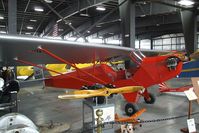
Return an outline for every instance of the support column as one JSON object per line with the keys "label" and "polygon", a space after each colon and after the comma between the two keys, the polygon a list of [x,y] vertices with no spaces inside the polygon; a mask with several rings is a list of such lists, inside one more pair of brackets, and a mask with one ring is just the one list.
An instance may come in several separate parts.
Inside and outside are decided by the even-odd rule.
{"label": "support column", "polygon": [[8,34],[17,34],[17,0],[8,0]]}
{"label": "support column", "polygon": [[3,48],[4,47],[0,46],[0,68],[3,64],[2,65],[3,60]]}
{"label": "support column", "polygon": [[150,39],[151,44],[150,49],[153,50],[153,38]]}
{"label": "support column", "polygon": [[139,50],[141,47],[141,39],[139,39]]}
{"label": "support column", "polygon": [[[122,46],[127,47],[135,48],[135,4],[134,0],[127,0],[124,4],[119,7],[120,16],[121,20],[121,24],[122,38]],[[127,69],[131,67],[129,66],[135,65],[130,61],[125,61],[125,68]],[[125,1],[126,0],[118,0],[119,4]]]}
{"label": "support column", "polygon": [[188,53],[189,54],[193,53],[197,48],[197,18],[196,9],[192,9],[194,10],[182,10],[181,12],[181,16],[183,29],[185,41],[185,47]]}
{"label": "support column", "polygon": [[[120,6],[119,10],[120,10],[121,25],[122,31],[122,45],[126,47],[136,48],[135,47],[135,4],[134,0],[127,0],[124,4]],[[125,0],[119,0],[119,3],[121,3]]]}

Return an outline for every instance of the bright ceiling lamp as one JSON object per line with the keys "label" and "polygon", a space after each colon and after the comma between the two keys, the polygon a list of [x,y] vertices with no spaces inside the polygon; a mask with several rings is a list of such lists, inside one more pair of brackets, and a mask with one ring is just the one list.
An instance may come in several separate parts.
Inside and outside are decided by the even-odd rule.
{"label": "bright ceiling lamp", "polygon": [[34,10],[38,12],[43,12],[45,10],[41,7],[35,7]]}
{"label": "bright ceiling lamp", "polygon": [[0,31],[0,33],[6,34],[6,31]]}
{"label": "bright ceiling lamp", "polygon": [[0,25],[0,28],[5,28],[7,26],[3,25]]}
{"label": "bright ceiling lamp", "polygon": [[96,25],[97,28],[98,26],[98,28],[103,26],[99,25]]}
{"label": "bright ceiling lamp", "polygon": [[181,0],[177,3],[181,4],[179,5],[190,6],[194,4],[194,2],[190,0]]}
{"label": "bright ceiling lamp", "polygon": [[31,33],[27,32],[26,31],[25,35],[31,35]]}
{"label": "bright ceiling lamp", "polygon": [[32,26],[27,26],[26,28],[30,30],[34,29],[33,28]]}
{"label": "bright ceiling lamp", "polygon": [[34,19],[30,19],[31,22],[36,22],[38,21]]}
{"label": "bright ceiling lamp", "polygon": [[86,13],[80,13],[80,16],[86,17],[90,17],[90,15]]}
{"label": "bright ceiling lamp", "polygon": [[51,2],[52,4],[53,0],[44,0],[45,2],[50,4]]}
{"label": "bright ceiling lamp", "polygon": [[105,11],[107,9],[103,6],[98,6],[97,5],[96,10],[101,11]]}
{"label": "bright ceiling lamp", "polygon": [[3,20],[5,18],[2,16],[0,16],[0,20]]}

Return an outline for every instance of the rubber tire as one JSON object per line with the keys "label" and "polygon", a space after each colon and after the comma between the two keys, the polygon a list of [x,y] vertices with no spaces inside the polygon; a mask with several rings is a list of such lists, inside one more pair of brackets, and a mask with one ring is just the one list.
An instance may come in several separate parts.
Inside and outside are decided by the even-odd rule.
{"label": "rubber tire", "polygon": [[131,116],[137,112],[139,110],[137,105],[136,104],[128,103],[125,105],[125,112],[127,116]]}
{"label": "rubber tire", "polygon": [[156,100],[155,96],[153,94],[149,93],[150,101],[148,101],[145,97],[144,99],[145,103],[150,104],[154,104]]}

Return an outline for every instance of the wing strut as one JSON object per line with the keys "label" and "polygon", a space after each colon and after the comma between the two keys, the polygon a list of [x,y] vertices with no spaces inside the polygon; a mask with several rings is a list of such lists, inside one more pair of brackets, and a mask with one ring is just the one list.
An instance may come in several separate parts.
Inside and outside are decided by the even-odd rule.
{"label": "wing strut", "polygon": [[[27,61],[21,60],[17,58],[13,59],[16,60],[18,62],[28,65],[40,68],[44,70],[50,71],[61,75],[64,75],[64,74],[61,73],[47,68],[45,67],[43,67],[33,63]],[[67,75],[64,76],[67,76],[77,80],[88,83],[88,84],[93,85],[93,83],[85,80],[83,79],[78,78],[73,76]]]}
{"label": "wing strut", "polygon": [[96,80],[100,83],[104,84],[108,84],[106,82],[98,78],[94,75],[87,72],[81,69],[80,69],[75,65],[71,63],[56,55],[46,49],[41,48],[43,47],[38,47],[38,50],[40,50],[46,54],[64,63],[70,65],[76,69],[77,70],[78,70],[83,73],[91,77]]}

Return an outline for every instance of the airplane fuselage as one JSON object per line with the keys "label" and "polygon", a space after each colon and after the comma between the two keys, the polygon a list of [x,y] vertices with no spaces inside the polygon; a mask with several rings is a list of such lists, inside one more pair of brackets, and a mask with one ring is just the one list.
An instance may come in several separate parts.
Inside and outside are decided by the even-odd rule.
{"label": "airplane fuselage", "polygon": [[[63,75],[55,76],[49,78],[45,80],[45,85],[48,86],[60,88],[81,89],[83,85],[84,86],[91,86],[97,83],[106,85],[111,84],[117,86],[115,87],[134,86],[143,86],[144,88],[148,88],[149,87],[153,85],[161,83],[169,79],[178,75],[181,71],[182,67],[182,63],[177,57],[171,56],[158,56],[154,57],[148,57],[144,58],[141,64],[132,70],[132,68],[127,69],[115,70],[110,66],[106,64],[101,64],[81,69],[81,71],[77,70]],[[128,94],[123,94],[125,99],[129,102],[135,102],[138,100],[139,94],[137,93],[126,93]],[[148,95],[147,89],[146,90],[143,94],[146,98]],[[172,64],[172,62],[175,67],[171,68]],[[89,75],[85,73],[89,73],[91,75]],[[175,59],[177,60],[171,60],[173,59],[171,58]],[[177,65],[176,63],[175,61],[177,61]]]}

